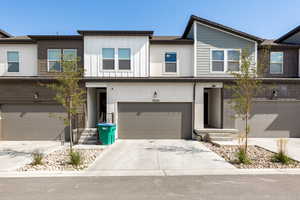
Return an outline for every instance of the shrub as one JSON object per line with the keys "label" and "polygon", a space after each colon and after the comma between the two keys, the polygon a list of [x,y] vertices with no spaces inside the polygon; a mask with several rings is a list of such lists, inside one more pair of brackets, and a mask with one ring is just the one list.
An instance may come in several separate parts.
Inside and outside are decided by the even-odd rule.
{"label": "shrub", "polygon": [[44,154],[38,151],[34,152],[33,151],[32,156],[33,160],[31,164],[32,165],[42,165],[43,163],[42,161],[44,157]]}
{"label": "shrub", "polygon": [[76,167],[77,167],[82,164],[83,160],[83,158],[80,152],[72,151],[71,150],[69,154],[70,158],[70,164]]}
{"label": "shrub", "polygon": [[251,164],[251,161],[248,156],[245,150],[245,148],[240,147],[237,153],[236,154],[237,159],[238,163],[243,164]]}
{"label": "shrub", "polygon": [[271,161],[274,162],[279,162],[283,164],[288,164],[292,162],[292,161],[287,155],[287,144],[288,140],[283,138],[279,139],[278,138],[277,143],[278,153],[276,153],[272,156]]}

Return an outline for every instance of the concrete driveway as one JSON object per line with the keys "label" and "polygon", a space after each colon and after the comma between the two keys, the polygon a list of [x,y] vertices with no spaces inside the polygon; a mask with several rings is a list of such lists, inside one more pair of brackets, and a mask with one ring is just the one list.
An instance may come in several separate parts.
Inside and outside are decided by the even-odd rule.
{"label": "concrete driveway", "polygon": [[52,151],[56,150],[61,147],[60,142],[52,141],[0,141],[0,172],[11,171],[13,171],[31,162],[32,160],[32,155],[31,155],[34,151],[38,151],[44,153],[49,153]]}
{"label": "concrete driveway", "polygon": [[114,145],[103,153],[88,170],[91,171],[104,171],[113,173],[117,173],[119,171],[127,171],[129,175],[140,175],[150,173],[147,175],[153,175],[154,172],[161,173],[168,171],[180,171],[180,173],[184,173],[190,170],[204,170],[233,169],[234,167],[216,154],[197,141],[181,140],[118,140]]}

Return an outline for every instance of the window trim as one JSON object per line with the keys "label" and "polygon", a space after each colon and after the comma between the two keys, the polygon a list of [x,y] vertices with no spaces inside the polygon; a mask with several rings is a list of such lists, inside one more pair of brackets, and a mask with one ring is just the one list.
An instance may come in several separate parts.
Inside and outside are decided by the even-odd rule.
{"label": "window trim", "polygon": [[[270,55],[269,57],[270,61],[269,68],[269,73],[272,74],[276,75],[277,74],[283,74],[284,72],[283,73],[284,65],[284,51],[270,51]],[[271,62],[271,54],[274,53],[282,53],[282,62],[278,63],[280,62]],[[271,64],[281,64],[281,72],[271,72]]]}
{"label": "window trim", "polygon": [[[240,69],[241,67],[241,56],[242,50],[240,49],[231,49],[217,48],[214,48],[210,49],[210,73],[221,74],[225,74],[231,71],[228,71],[228,62],[232,60],[228,60],[228,51],[238,51],[240,52],[239,67]],[[213,71],[213,67],[212,65],[213,61],[212,57],[213,51],[223,51],[224,53],[224,71]],[[240,70],[238,71],[233,71],[236,72],[240,72]]]}
{"label": "window trim", "polygon": [[[75,48],[65,48],[63,49],[62,50],[62,59],[64,59],[64,54],[65,50],[75,50],[75,56],[76,54],[75,58],[75,62],[77,58],[78,53],[77,55],[77,49]],[[63,60],[66,61],[73,61],[71,60]]]}
{"label": "window trim", "polygon": [[[6,63],[7,67],[6,72],[9,73],[20,73],[20,52],[17,50],[9,50],[7,51],[6,52],[6,61],[7,61]],[[18,62],[12,62],[8,60],[8,53],[18,53]],[[9,62],[12,63],[18,63],[18,71],[16,72],[9,72],[8,70],[9,66]]]}
{"label": "window trim", "polygon": [[[111,47],[102,47],[100,51],[101,59],[101,65],[100,69],[103,71],[108,72],[115,72],[116,70],[116,49]],[[103,49],[112,49],[114,50],[114,54],[113,58],[114,62],[114,69],[104,69],[103,64],[104,62]]]}
{"label": "window trim", "polygon": [[[117,69],[117,71],[125,72],[127,71],[131,71],[132,69],[132,52],[131,48],[118,47],[117,50],[117,58],[116,60],[118,61],[114,64],[118,67],[116,67]],[[120,69],[119,66],[119,60],[125,60],[129,60],[130,62],[130,69]],[[121,58],[121,59],[119,57],[119,49],[129,49],[129,59],[125,59]]]}
{"label": "window trim", "polygon": [[[56,49],[48,48],[47,51],[47,72],[54,73],[58,72],[62,72],[62,65],[61,67],[62,62],[62,58],[63,54],[62,49]],[[57,61],[55,60],[49,60],[49,50],[59,50],[60,52],[60,58],[59,62],[60,64],[60,70],[58,71],[50,71],[50,67],[49,62]]]}
{"label": "window trim", "polygon": [[[177,71],[179,71],[178,52],[176,51],[165,51],[163,54],[164,65],[163,66],[163,74],[168,75],[176,75],[180,72]],[[176,62],[166,62],[165,57],[167,53],[175,53],[176,55]],[[176,65],[176,72],[167,72],[166,69],[166,63],[175,63]]]}

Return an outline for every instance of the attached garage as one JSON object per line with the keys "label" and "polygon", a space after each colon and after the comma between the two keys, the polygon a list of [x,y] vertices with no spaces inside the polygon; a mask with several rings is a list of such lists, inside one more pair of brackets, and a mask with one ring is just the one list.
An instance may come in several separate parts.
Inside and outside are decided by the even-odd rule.
{"label": "attached garage", "polygon": [[0,135],[2,140],[51,140],[60,139],[61,134],[65,134],[65,128],[64,124],[62,120],[55,117],[49,117],[52,115],[56,116],[60,115],[61,116],[65,114],[63,107],[55,104],[48,105],[28,104],[1,104],[1,116]]}
{"label": "attached garage", "polygon": [[122,139],[192,139],[192,103],[118,103],[118,137]]}

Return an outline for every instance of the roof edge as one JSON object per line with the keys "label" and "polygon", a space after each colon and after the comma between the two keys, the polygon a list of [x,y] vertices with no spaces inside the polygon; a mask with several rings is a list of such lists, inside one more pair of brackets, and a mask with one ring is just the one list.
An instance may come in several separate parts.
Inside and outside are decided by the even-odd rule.
{"label": "roof edge", "polygon": [[155,31],[151,31],[143,30],[145,31],[129,30],[78,30],[77,32],[81,35],[95,35],[112,36],[152,36],[154,32]]}
{"label": "roof edge", "polygon": [[253,40],[257,42],[263,42],[263,39],[253,35],[237,30],[232,28],[215,22],[199,17],[195,15],[191,15],[187,25],[182,36],[182,38],[186,38],[192,26],[194,21],[196,21],[204,24],[210,26],[217,28],[229,33],[243,37]]}

